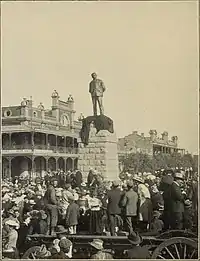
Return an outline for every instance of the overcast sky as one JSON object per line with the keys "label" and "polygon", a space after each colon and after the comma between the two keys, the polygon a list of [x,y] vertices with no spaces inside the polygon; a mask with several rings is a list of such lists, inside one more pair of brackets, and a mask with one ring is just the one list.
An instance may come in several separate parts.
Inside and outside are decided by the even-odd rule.
{"label": "overcast sky", "polygon": [[169,132],[169,136],[177,135],[179,139],[179,146],[196,154],[198,145],[198,124],[197,120],[198,112],[198,30],[197,1],[179,2],[51,2],[9,2],[2,2],[2,105],[18,105],[23,97],[33,96],[34,104],[44,103],[45,108],[50,108],[52,91],[56,89],[59,93],[62,100],[66,100],[69,94],[74,95],[77,118],[82,111],[86,117],[92,114],[92,105],[88,89],[88,84],[91,79],[90,75],[94,70],[104,82],[107,89],[104,98],[105,114],[113,119],[116,132],[118,137],[122,137],[134,131],[143,132],[147,135],[150,129],[156,129],[160,134],[165,130]]}

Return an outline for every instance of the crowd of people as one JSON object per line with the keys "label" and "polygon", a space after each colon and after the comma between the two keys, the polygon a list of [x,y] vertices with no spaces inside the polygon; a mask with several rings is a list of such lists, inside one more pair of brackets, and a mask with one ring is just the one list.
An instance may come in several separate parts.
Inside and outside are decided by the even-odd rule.
{"label": "crowd of people", "polygon": [[[133,248],[127,251],[125,257],[143,259],[149,258],[149,252],[140,246],[142,239],[141,234],[155,236],[164,231],[171,229],[182,229],[197,232],[198,210],[198,184],[197,173],[193,173],[188,179],[184,170],[176,169],[158,171],[154,173],[139,173],[135,174],[125,173],[119,179],[112,182],[106,181],[103,178],[96,170],[91,169],[88,174],[87,181],[83,180],[82,174],[79,170],[65,172],[61,170],[55,171],[47,171],[46,175],[42,178],[38,177],[34,180],[30,180],[29,176],[21,176],[10,179],[4,179],[2,183],[2,227],[3,253],[4,257],[9,256],[9,258],[20,258],[25,250],[25,243],[28,237],[33,234],[50,235],[55,238],[52,243],[51,247],[42,244],[37,254],[40,259],[45,258],[58,259],[73,258],[73,243],[67,238],[67,234],[73,235],[80,234],[116,236],[122,235],[126,235]],[[109,259],[113,258],[111,253],[104,251],[104,242],[100,239],[95,239],[89,243],[93,250],[91,253],[91,259]]]}

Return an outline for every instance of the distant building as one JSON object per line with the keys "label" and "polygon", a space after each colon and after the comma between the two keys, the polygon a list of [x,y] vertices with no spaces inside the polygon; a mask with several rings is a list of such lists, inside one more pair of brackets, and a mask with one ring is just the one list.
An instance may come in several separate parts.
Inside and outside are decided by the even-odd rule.
{"label": "distant building", "polygon": [[2,171],[3,177],[11,177],[18,176],[23,173],[30,176],[34,174],[40,176],[46,171],[59,169],[66,170],[76,169],[78,165],[78,144],[79,134],[81,127],[81,122],[74,120],[75,111],[74,110],[74,102],[73,97],[69,95],[68,100],[64,101],[60,100],[57,91],[54,91],[51,97],[52,99],[52,105],[50,110],[45,109],[42,103],[35,107],[31,99],[27,100],[25,97],[19,106],[2,107]]}
{"label": "distant building", "polygon": [[183,154],[184,154],[186,150],[178,148],[178,138],[177,136],[173,136],[170,141],[167,131],[164,131],[160,139],[157,135],[157,131],[155,130],[150,130],[149,135],[150,133],[150,136],[145,138],[144,133],[138,134],[137,131],[133,131],[132,133],[127,136],[118,139],[118,150],[119,156],[131,153],[141,152],[152,156],[159,153],[170,154],[174,152],[177,152]]}

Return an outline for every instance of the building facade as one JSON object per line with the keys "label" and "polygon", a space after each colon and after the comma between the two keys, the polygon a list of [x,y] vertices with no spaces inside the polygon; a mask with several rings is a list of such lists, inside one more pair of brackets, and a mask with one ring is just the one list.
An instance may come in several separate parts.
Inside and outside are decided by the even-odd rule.
{"label": "building facade", "polygon": [[166,131],[162,133],[161,137],[158,137],[157,132],[156,130],[150,130],[149,133],[149,137],[145,137],[143,133],[139,134],[135,131],[128,135],[123,138],[118,139],[118,150],[119,156],[131,153],[134,153],[139,152],[147,154],[151,156],[158,154],[158,153],[171,154],[175,152],[183,154],[185,153],[185,150],[178,147],[178,137],[174,136],[169,139],[168,134]]}
{"label": "building facade", "polygon": [[61,101],[58,92],[54,91],[51,98],[52,100],[52,105],[50,110],[45,109],[41,102],[36,108],[33,104],[32,99],[28,100],[25,97],[19,106],[2,107],[2,177],[11,177],[18,176],[21,174],[27,174],[30,176],[42,176],[48,170],[52,170],[61,169],[65,171],[70,170],[75,170],[78,166],[78,151],[79,135],[81,127],[81,122],[74,119],[75,114],[73,97],[69,94],[68,101]]}

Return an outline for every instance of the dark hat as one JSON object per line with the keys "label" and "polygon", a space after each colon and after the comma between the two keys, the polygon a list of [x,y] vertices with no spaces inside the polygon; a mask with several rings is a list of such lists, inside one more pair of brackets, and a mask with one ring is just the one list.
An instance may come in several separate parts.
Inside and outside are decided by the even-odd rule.
{"label": "dark hat", "polygon": [[140,244],[142,242],[142,238],[137,232],[133,232],[129,235],[128,236],[128,240],[129,240],[131,244],[136,245]]}
{"label": "dark hat", "polygon": [[67,231],[64,227],[65,226],[59,225],[56,227],[56,234],[64,234],[68,233],[68,229]]}

